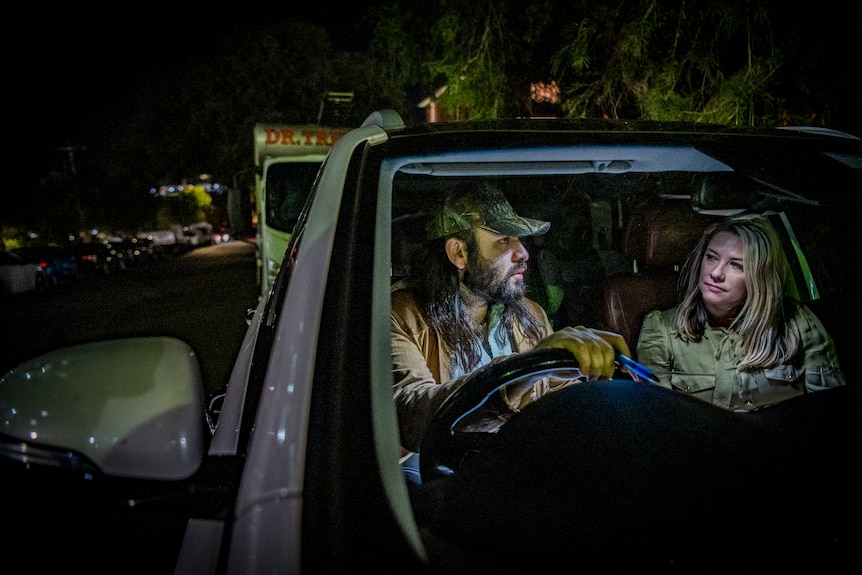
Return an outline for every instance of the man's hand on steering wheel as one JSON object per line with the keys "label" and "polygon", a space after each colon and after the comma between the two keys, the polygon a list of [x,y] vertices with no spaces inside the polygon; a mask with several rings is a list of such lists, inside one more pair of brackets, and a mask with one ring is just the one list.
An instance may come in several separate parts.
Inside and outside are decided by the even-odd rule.
{"label": "man's hand on steering wheel", "polygon": [[575,356],[582,374],[592,379],[604,377],[609,378],[613,376],[615,368],[615,354],[618,352],[631,357],[630,350],[622,335],[615,333],[581,326],[561,328],[538,343],[535,349],[554,348],[566,349]]}
{"label": "man's hand on steering wheel", "polygon": [[[612,332],[578,326],[562,328],[543,339],[534,349],[563,349],[570,352],[576,360],[582,375],[588,380],[613,377],[616,368],[614,355],[618,352],[631,357],[629,348],[622,335]],[[513,404],[518,405],[523,394],[531,392],[532,386],[528,381],[520,385],[512,385],[507,388],[507,396]]]}

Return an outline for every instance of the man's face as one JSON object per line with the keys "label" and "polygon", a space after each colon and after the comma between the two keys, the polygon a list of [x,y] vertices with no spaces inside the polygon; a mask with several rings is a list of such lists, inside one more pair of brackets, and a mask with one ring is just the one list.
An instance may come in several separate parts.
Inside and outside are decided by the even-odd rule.
{"label": "man's face", "polygon": [[467,264],[464,270],[462,281],[473,293],[491,303],[506,303],[518,300],[524,297],[526,289],[523,275],[526,269],[526,262],[529,258],[528,252],[518,237],[501,235],[480,228],[476,228],[475,233],[476,246],[468,245]]}

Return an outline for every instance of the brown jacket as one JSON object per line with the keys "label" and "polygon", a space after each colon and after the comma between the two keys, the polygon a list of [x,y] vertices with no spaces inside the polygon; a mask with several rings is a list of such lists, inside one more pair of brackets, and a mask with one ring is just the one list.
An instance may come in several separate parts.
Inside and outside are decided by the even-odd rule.
{"label": "brown jacket", "polygon": [[[444,348],[440,335],[428,325],[409,290],[400,288],[396,285],[391,295],[391,331],[394,390],[401,436],[402,456],[418,451],[424,432],[431,417],[448,397],[462,384],[463,378],[452,380],[449,351]],[[535,385],[533,394],[525,394],[519,406],[508,406],[501,397],[487,403],[483,414],[488,420],[483,422],[482,429],[487,431],[501,426],[509,414],[552,390],[548,382],[544,380]],[[553,329],[544,310],[532,300],[526,300],[531,309],[545,322],[546,335],[552,333]],[[520,353],[532,348],[517,328],[514,334],[514,347]]]}

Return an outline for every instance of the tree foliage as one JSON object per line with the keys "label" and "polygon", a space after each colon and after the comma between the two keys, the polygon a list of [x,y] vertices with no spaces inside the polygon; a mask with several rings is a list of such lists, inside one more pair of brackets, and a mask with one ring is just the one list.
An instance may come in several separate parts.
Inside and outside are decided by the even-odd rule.
{"label": "tree foliage", "polygon": [[[520,2],[439,0],[379,0],[355,26],[368,29],[368,44],[345,51],[334,48],[326,29],[299,20],[274,21],[266,26],[240,27],[223,39],[216,39],[187,64],[183,73],[140,88],[135,108],[138,114],[122,130],[106,174],[48,175],[30,193],[13,195],[2,204],[16,207],[31,196],[50,209],[23,209],[17,219],[3,217],[5,224],[43,227],[54,230],[112,222],[128,229],[153,224],[164,211],[146,192],[159,184],[178,183],[206,172],[215,181],[247,189],[252,179],[253,150],[252,127],[257,122],[316,124],[326,92],[354,92],[352,105],[338,112],[339,126],[357,127],[373,109],[396,109],[408,124],[426,121],[426,106],[434,102],[441,120],[547,115],[692,121],[742,125],[809,124],[840,128],[859,106],[858,49],[854,38],[833,33],[839,19],[849,17],[827,3],[793,10],[776,0],[617,0],[614,4],[579,0],[524,0]],[[551,86],[560,93],[537,97],[539,85]]]}
{"label": "tree foliage", "polygon": [[[632,117],[661,120],[689,120],[728,124],[766,124],[775,108],[770,89],[775,76],[782,68],[783,61],[773,33],[770,15],[760,2],[747,0],[716,2],[701,0],[680,0],[672,3],[655,0],[633,0],[610,7],[597,14],[588,12],[577,25],[566,32],[569,40],[555,56],[553,69],[557,74],[575,79],[566,91],[565,112],[575,116]],[[600,66],[588,65],[598,61]]]}
{"label": "tree foliage", "polygon": [[[815,58],[818,27],[805,33],[808,22],[798,22],[784,4],[768,0],[623,0],[610,4],[565,0],[526,0],[517,4],[482,0],[469,3],[442,0],[416,5],[403,1],[389,3],[376,13],[375,41],[381,53],[394,47],[401,77],[410,71],[428,95],[441,83],[449,87],[439,100],[455,117],[482,118],[533,114],[536,102],[529,99],[531,84],[550,81],[562,88],[559,115],[582,117],[634,118],[698,121],[742,125],[774,125],[780,123],[829,123],[823,112],[823,100],[830,100],[829,90],[823,91],[833,67],[825,68],[827,50]],[[821,95],[811,97],[815,88]],[[409,31],[428,31],[419,35]]]}

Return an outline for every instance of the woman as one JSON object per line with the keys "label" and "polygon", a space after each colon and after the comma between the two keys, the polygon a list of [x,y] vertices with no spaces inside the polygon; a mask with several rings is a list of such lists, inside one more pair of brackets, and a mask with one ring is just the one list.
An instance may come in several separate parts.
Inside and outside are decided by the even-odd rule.
{"label": "woman", "polygon": [[668,310],[650,312],[645,318],[637,346],[638,359],[653,370],[663,386],[690,394],[728,410],[748,411],[807,392],[845,384],[833,342],[816,316],[803,304],[784,295],[787,260],[776,233],[766,218],[731,218],[709,226],[687,259],[680,276],[681,303]]}

